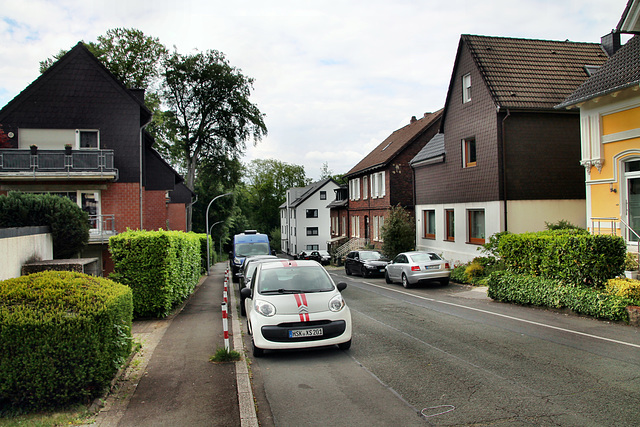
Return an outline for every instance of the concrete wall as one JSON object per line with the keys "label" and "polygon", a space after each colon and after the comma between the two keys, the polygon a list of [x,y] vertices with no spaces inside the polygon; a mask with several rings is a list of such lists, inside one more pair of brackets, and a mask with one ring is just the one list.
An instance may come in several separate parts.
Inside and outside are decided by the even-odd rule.
{"label": "concrete wall", "polygon": [[53,258],[53,241],[48,227],[22,227],[20,228],[8,228],[0,229],[0,253],[3,254],[0,258],[0,280],[4,280],[20,276],[22,264],[33,259],[48,260]]}

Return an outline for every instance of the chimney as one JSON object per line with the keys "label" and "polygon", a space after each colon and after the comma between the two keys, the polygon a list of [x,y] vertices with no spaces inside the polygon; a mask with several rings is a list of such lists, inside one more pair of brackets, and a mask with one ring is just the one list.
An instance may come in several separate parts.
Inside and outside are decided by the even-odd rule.
{"label": "chimney", "polygon": [[417,121],[416,116],[412,116],[410,120],[410,124],[411,124]]}
{"label": "chimney", "polygon": [[602,47],[608,55],[610,57],[614,55],[621,46],[621,42],[620,33],[613,30],[612,29],[611,33],[601,37],[601,43]]}

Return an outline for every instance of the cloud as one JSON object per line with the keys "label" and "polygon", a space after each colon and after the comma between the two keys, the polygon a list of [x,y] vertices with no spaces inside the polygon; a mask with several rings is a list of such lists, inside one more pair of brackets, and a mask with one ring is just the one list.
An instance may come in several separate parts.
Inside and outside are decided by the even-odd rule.
{"label": "cloud", "polygon": [[336,173],[345,173],[392,132],[407,123],[410,117],[437,110],[443,106],[460,35],[467,34],[597,42],[617,24],[627,0],[521,0],[451,1],[385,0],[354,1],[324,0],[303,3],[298,0],[176,1],[161,0],[151,3],[126,0],[93,1],[67,0],[59,1],[27,0],[19,2],[4,2],[0,24],[0,105],[4,105],[38,76],[38,63],[62,49],[68,49],[81,40],[93,41],[108,29],[119,27],[137,28],[182,53],[212,49],[224,52],[231,63],[255,80],[252,99],[265,114],[269,135],[255,146],[248,142],[245,160],[269,157],[304,166],[309,177],[317,179],[324,161]]}

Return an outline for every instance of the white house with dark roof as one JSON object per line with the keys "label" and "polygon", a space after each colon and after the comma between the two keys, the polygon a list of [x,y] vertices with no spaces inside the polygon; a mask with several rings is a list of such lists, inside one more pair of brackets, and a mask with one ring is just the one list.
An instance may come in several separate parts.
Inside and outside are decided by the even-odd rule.
{"label": "white house with dark roof", "polygon": [[294,255],[304,251],[308,253],[313,250],[326,250],[331,237],[331,222],[329,205],[334,198],[336,189],[340,187],[333,179],[327,178],[303,187],[294,187],[287,190],[286,200],[280,207],[281,231],[281,247],[283,252]]}

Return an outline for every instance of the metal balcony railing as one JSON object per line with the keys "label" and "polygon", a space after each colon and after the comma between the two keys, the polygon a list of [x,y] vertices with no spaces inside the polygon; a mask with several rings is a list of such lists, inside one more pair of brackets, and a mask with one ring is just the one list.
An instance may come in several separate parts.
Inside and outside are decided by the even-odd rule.
{"label": "metal balcony railing", "polygon": [[0,149],[0,177],[6,178],[20,176],[77,176],[83,177],[97,175],[103,178],[117,178],[118,171],[114,166],[114,151],[93,149],[89,150],[73,150],[70,154],[66,154],[64,150],[38,150],[36,154],[32,154],[30,150],[12,149]]}
{"label": "metal balcony railing", "polygon": [[91,243],[102,243],[108,241],[109,238],[117,234],[115,223],[115,215],[111,214],[109,215],[89,215],[90,230],[89,241]]}
{"label": "metal balcony railing", "polygon": [[628,224],[620,218],[614,217],[591,217],[591,234],[604,234],[617,235],[619,229],[621,235],[626,241],[628,245],[637,245],[636,251],[640,254],[640,235]]}

